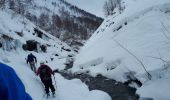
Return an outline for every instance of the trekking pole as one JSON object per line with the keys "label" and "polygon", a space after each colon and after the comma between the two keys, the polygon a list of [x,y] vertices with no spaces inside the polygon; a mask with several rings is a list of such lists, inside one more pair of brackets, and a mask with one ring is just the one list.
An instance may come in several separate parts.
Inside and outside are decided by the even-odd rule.
{"label": "trekking pole", "polygon": [[56,89],[57,87],[55,77],[53,74],[53,76],[55,84]]}
{"label": "trekking pole", "polygon": [[58,99],[59,100],[60,100],[59,96],[59,92],[57,88],[55,77],[53,74],[53,76],[54,80],[56,89],[58,96],[57,95]]}

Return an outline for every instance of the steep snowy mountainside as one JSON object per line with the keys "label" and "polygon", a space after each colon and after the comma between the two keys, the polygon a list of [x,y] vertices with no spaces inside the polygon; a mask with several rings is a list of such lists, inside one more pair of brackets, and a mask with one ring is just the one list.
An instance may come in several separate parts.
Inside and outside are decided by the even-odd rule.
{"label": "steep snowy mountainside", "polygon": [[[67,57],[68,54],[74,55],[74,52],[71,47],[70,47],[65,43],[62,42],[57,38],[53,36],[36,26],[31,22],[22,16],[18,15],[12,16],[13,11],[9,10],[0,10],[0,15],[1,13],[0,20],[1,24],[0,25],[0,41],[2,52],[6,51],[11,52],[17,50],[26,51],[25,54],[28,51],[43,52],[41,53],[49,52],[51,53],[48,58],[50,58],[50,55],[54,55],[57,54],[58,56],[65,57],[63,56]],[[43,46],[46,48],[45,50],[41,47]],[[3,59],[3,53],[1,59],[2,61]],[[66,49],[69,49],[69,51],[66,51]]]}
{"label": "steep snowy mountainside", "polygon": [[[76,57],[78,57],[75,64],[76,65],[82,64],[88,61],[83,59],[88,59],[90,62],[90,59],[95,59],[97,55],[98,56],[97,58],[104,56],[118,55],[119,56],[121,54],[117,53],[113,53],[113,51],[117,52],[118,51],[113,49],[120,49],[120,51],[124,51],[113,41],[115,40],[119,41],[121,44],[128,48],[134,49],[132,48],[134,46],[138,46],[138,42],[142,45],[142,41],[143,43],[144,41],[143,46],[149,45],[150,42],[147,42],[153,39],[149,37],[156,36],[161,36],[159,40],[154,41],[160,43],[159,44],[155,43],[151,42],[153,46],[155,44],[159,50],[158,45],[161,43],[163,43],[158,41],[168,41],[166,37],[164,36],[162,32],[162,28],[163,28],[161,23],[164,23],[167,28],[168,28],[168,17],[168,1],[161,2],[156,2],[152,4],[149,6],[145,6],[143,5],[147,2],[137,1],[136,0],[135,7],[132,2],[130,6],[126,8],[122,14],[113,15],[108,17],[92,36],[86,43],[86,45],[81,49],[81,53]],[[138,49],[140,50],[144,50],[139,45]],[[88,56],[91,54],[93,54],[96,56]],[[136,41],[140,39],[144,39],[140,41],[138,41]],[[132,13],[132,8],[134,11],[134,13]],[[134,50],[138,48],[135,47]],[[87,56],[86,56],[88,53],[89,55]],[[149,3],[148,1],[147,4]],[[138,9],[135,8],[137,7]],[[106,51],[108,50],[109,52]],[[80,58],[83,57],[82,59]]]}
{"label": "steep snowy mountainside", "polygon": [[76,46],[75,48],[78,49],[78,47],[82,46],[85,40],[87,40],[98,27],[101,23],[103,20],[103,19],[87,12],[78,8],[77,6],[72,5],[64,0],[20,0],[16,1],[10,0],[5,0],[4,7],[5,8],[13,10],[15,13],[20,14],[25,17],[32,22],[37,26],[56,37],[65,42],[69,45],[73,47]]}
{"label": "steep snowy mountainside", "polygon": [[[163,79],[169,80],[170,73],[168,73],[167,68],[169,71],[169,66],[168,66],[170,58],[169,45],[170,39],[169,41],[170,15],[169,17],[170,11],[170,0],[159,1],[161,0],[134,0],[132,1],[124,0],[125,4],[125,10],[121,13],[117,13],[111,16],[108,16],[101,25],[81,49],[79,53],[76,58],[76,60],[72,69],[73,72],[83,72],[90,71],[90,74],[93,75],[101,74],[110,78],[123,82],[127,81],[129,79],[125,76],[129,72],[133,72],[135,77],[137,77],[144,85],[139,89],[138,93],[145,97],[151,97],[155,100],[170,100],[168,95],[165,97],[157,92],[153,87],[152,82],[148,81],[147,75],[141,63],[142,62],[148,72],[152,75],[152,79],[154,80],[155,84],[162,84],[159,80],[165,80]],[[163,85],[159,87],[168,92],[169,87],[165,88]],[[153,94],[147,94],[145,93],[148,89]],[[138,59],[138,60],[133,56],[134,54]],[[144,86],[147,85],[147,87]]]}

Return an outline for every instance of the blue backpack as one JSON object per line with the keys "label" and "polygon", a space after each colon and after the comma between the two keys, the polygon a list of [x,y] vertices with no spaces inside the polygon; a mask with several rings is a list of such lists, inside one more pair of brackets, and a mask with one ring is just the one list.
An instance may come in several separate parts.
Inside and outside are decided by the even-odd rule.
{"label": "blue backpack", "polygon": [[15,72],[12,68],[4,64],[0,63],[0,81],[1,79],[0,86],[0,100],[32,100],[32,98],[25,92],[25,88],[23,84]]}

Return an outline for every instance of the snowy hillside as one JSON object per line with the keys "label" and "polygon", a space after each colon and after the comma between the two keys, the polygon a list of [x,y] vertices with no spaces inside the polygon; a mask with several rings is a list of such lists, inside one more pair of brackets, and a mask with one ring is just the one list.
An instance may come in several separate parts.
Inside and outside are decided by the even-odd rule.
{"label": "snowy hillside", "polygon": [[[170,80],[169,75],[170,77],[169,69],[170,53],[169,49],[170,47],[169,43],[170,41],[169,36],[170,38],[170,1],[168,0],[123,0],[125,9],[121,14],[117,12],[113,15],[106,18],[102,24],[96,31],[92,36],[86,43],[84,47],[80,51],[80,53],[76,56],[76,60],[72,69],[73,72],[81,72],[90,71],[90,74],[94,76],[98,74],[101,74],[110,78],[114,79],[118,81],[124,82],[128,80],[127,76],[126,78],[127,73],[132,72],[134,76],[138,78],[143,84],[142,87],[138,88],[137,93],[142,97],[150,97],[156,100],[170,100],[170,94],[168,91],[170,88],[169,84]],[[147,68],[146,69],[152,77],[151,80],[148,79],[148,75],[143,67]],[[165,92],[163,94],[160,90]]]}
{"label": "snowy hillside", "polygon": [[71,4],[64,0],[3,0],[1,4],[0,2],[0,8],[5,9],[10,9],[14,11],[13,14],[14,17],[16,13],[26,17],[29,20],[37,26],[56,37],[65,42],[69,45],[73,47],[74,45],[76,49],[83,45],[84,41],[88,39],[94,32],[99,26],[103,20],[103,19],[85,11]]}
{"label": "snowy hillside", "polygon": [[[34,100],[43,100],[47,98],[43,97],[44,93],[44,88],[40,80],[31,70],[29,65],[27,64],[25,59],[29,53],[33,53],[37,58],[38,62],[36,66],[38,69],[39,65],[39,62],[42,61],[46,62],[53,70],[57,69],[61,70],[65,68],[65,63],[67,60],[69,55],[74,56],[76,53],[72,50],[73,49],[55,37],[37,27],[31,22],[22,16],[15,14],[15,16],[13,16],[14,11],[7,9],[3,9],[5,10],[0,10],[0,53],[1,57],[0,58],[0,62],[4,63],[11,66],[16,72],[24,84],[27,92],[30,94],[33,99]],[[93,90],[95,91],[89,91],[88,87],[78,79],[68,80],[64,79],[63,77],[58,74],[55,74],[55,78],[57,86],[57,92],[56,90],[57,97],[53,99],[56,100],[111,100],[109,95],[101,91]],[[46,49],[43,49],[42,46],[46,46]],[[55,84],[54,78],[53,80],[54,84]]]}

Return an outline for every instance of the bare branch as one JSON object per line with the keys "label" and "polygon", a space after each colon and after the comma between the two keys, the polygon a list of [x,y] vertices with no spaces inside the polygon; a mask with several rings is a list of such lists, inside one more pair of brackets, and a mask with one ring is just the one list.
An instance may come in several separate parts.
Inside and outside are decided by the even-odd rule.
{"label": "bare branch", "polygon": [[165,26],[162,21],[161,23],[163,28],[162,32],[163,30],[163,34],[169,41],[170,39],[170,37],[167,35],[166,35],[165,31],[169,33],[170,33],[170,32]]}
{"label": "bare branch", "polygon": [[119,41],[114,40],[116,43],[117,44],[123,49],[129,53],[131,55],[140,63],[147,74],[148,79],[151,80],[152,77],[146,69],[145,66],[141,60],[135,55],[122,45],[118,42]]}
{"label": "bare branch", "polygon": [[160,51],[159,53],[159,57],[148,56],[148,57],[160,60],[163,62],[164,66],[164,68],[166,68],[165,63],[168,64],[170,62],[165,60],[161,57]]}
{"label": "bare branch", "polygon": [[166,61],[160,57],[158,57],[148,56],[148,57],[160,60],[163,62],[168,63],[168,61]]}

